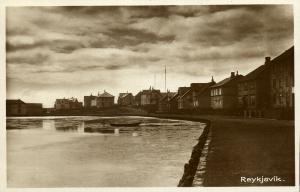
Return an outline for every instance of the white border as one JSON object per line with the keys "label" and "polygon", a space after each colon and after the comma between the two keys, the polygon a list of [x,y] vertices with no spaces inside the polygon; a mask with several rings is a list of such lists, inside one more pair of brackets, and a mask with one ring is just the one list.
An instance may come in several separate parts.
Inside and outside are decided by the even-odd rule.
{"label": "white border", "polygon": [[5,20],[5,7],[12,6],[66,6],[71,5],[75,6],[110,5],[213,5],[236,4],[294,4],[294,34],[295,56],[295,63],[300,61],[298,44],[300,46],[300,20],[300,0],[180,0],[119,0],[120,1],[114,0],[2,0],[0,4],[0,34],[1,38],[0,51],[0,89],[1,87],[0,95],[1,99],[0,106],[1,127],[0,132],[0,191],[25,192],[40,191],[38,192],[58,191],[56,192],[65,191],[72,191],[77,192],[88,191],[92,192],[97,191],[163,191],[213,191],[211,192],[220,191],[241,191],[252,192],[257,191],[268,192],[270,191],[275,192],[279,191],[290,192],[299,192],[299,123],[297,120],[300,105],[297,101],[297,97],[296,93],[299,87],[300,73],[300,67],[296,63],[295,67],[295,108],[296,106],[295,115],[295,157],[296,187],[222,187],[184,188],[106,188],[6,188],[6,127],[5,114],[6,82],[5,40],[5,31],[6,27]]}

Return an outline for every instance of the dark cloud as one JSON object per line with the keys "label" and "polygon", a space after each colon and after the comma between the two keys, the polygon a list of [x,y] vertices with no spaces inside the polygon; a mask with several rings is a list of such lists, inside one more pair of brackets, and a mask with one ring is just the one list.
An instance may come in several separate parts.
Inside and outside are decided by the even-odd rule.
{"label": "dark cloud", "polygon": [[20,50],[25,50],[32,49],[44,46],[46,45],[42,42],[39,42],[31,44],[17,44],[15,45],[11,43],[8,41],[6,41],[6,51],[8,52],[12,52]]}
{"label": "dark cloud", "polygon": [[42,64],[49,59],[49,56],[44,54],[38,53],[39,54],[29,55],[19,56],[15,56],[7,57],[6,61],[9,65],[9,63],[20,64],[25,64],[36,65],[40,65]]}
{"label": "dark cloud", "polygon": [[58,53],[71,53],[75,50],[79,49],[84,48],[84,45],[82,43],[75,41],[70,41],[59,40],[49,43],[50,47],[51,50]]}

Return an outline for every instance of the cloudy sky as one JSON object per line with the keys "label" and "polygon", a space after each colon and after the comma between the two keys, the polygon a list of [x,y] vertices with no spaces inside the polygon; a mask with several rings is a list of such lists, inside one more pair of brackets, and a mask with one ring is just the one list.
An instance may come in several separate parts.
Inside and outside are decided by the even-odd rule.
{"label": "cloudy sky", "polygon": [[7,29],[6,47],[7,51],[7,97],[11,99],[22,99],[26,102],[42,102],[45,107],[52,107],[56,98],[71,97],[76,97],[82,100],[84,95],[96,94],[105,90],[115,95],[119,93],[128,91],[136,94],[139,90],[147,89],[151,86],[164,90],[164,66],[167,65],[167,87],[172,91],[176,91],[178,86],[187,86],[193,82],[209,82],[212,75],[217,82],[229,76],[230,72],[238,70],[240,74],[246,74],[260,65],[264,63],[264,56],[275,57],[293,45],[293,7],[288,5],[273,5],[255,6],[183,6],[121,7],[10,7],[6,9],[7,15],[6,23]]}

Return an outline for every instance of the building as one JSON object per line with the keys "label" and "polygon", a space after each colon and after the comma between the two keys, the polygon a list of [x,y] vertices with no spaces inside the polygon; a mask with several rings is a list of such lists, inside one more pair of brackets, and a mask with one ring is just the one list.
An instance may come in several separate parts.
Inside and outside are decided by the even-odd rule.
{"label": "building", "polygon": [[186,93],[190,88],[191,87],[179,87],[177,93],[172,97],[170,99],[168,104],[169,112],[172,112],[173,113],[178,111],[180,107],[179,105],[180,105],[179,101],[180,97]]}
{"label": "building", "polygon": [[54,106],[55,110],[64,110],[81,109],[83,107],[82,102],[78,102],[78,100],[77,99],[72,97],[72,98],[65,99],[67,98],[60,99],[56,99]]}
{"label": "building", "polygon": [[159,102],[158,108],[158,112],[170,112],[170,102],[171,98],[172,98],[178,93],[174,92],[167,91],[167,93],[163,93],[161,98]]}
{"label": "building", "polygon": [[211,108],[211,99],[210,94],[211,86],[215,85],[216,84],[213,78],[212,78],[211,82],[205,83],[193,83],[191,84],[192,100],[192,104],[194,109],[200,109],[202,110]]}
{"label": "building", "polygon": [[26,103],[26,111],[27,115],[42,115],[43,111],[43,108],[41,103]]}
{"label": "building", "polygon": [[244,116],[253,117],[253,116],[260,117],[265,116],[266,111],[269,107],[270,95],[270,82],[269,80],[270,76],[269,72],[270,66],[270,57],[265,57],[265,64],[260,66],[246,75],[239,80],[238,85],[238,106],[243,112]]}
{"label": "building", "polygon": [[[91,108],[92,106],[92,100],[95,100],[96,98],[96,96],[93,96],[92,94],[89,96],[84,96],[84,108]],[[95,105],[96,107],[96,104]]]}
{"label": "building", "polygon": [[141,106],[145,106],[150,105],[158,106],[160,98],[161,98],[161,95],[160,90],[155,89],[152,87],[151,86],[149,90],[143,90],[141,93]]}
{"label": "building", "polygon": [[140,105],[141,107],[141,97],[142,91],[139,91],[134,97],[134,105],[139,107]]}
{"label": "building", "polygon": [[283,53],[272,60],[270,64],[270,82],[271,86],[270,97],[271,104],[270,105],[272,111],[276,117],[294,119],[294,109],[295,105],[294,100],[294,46],[289,49]]}
{"label": "building", "polygon": [[132,93],[120,93],[118,99],[118,105],[123,106],[129,106],[134,105],[134,95],[133,97]]}
{"label": "building", "polygon": [[178,109],[181,110],[188,110],[193,108],[193,93],[191,88],[190,88],[186,90],[183,94],[179,95],[178,100]]}
{"label": "building", "polygon": [[19,99],[17,100],[6,100],[6,115],[9,116],[29,116],[38,115],[42,115],[43,111],[43,108],[41,103],[26,103]]}
{"label": "building", "polygon": [[26,106],[25,102],[21,101],[23,100],[17,99],[19,100],[6,100],[6,115],[9,116],[19,116],[26,115]]}
{"label": "building", "polygon": [[97,94],[99,95],[93,100],[92,100],[91,104],[92,106],[96,106],[98,108],[108,108],[114,106],[114,96],[104,90],[105,91],[101,94]]}
{"label": "building", "polygon": [[214,109],[230,110],[235,109],[237,108],[238,98],[237,100],[238,94],[237,85],[238,81],[244,76],[238,74],[238,71],[237,73],[231,72],[231,76],[219,82],[212,86],[211,87],[211,108]]}

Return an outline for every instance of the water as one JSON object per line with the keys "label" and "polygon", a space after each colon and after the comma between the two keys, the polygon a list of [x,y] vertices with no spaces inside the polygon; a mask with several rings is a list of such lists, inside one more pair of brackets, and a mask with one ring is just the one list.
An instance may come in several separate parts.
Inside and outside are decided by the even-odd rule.
{"label": "water", "polygon": [[[8,187],[173,187],[177,185],[183,173],[184,164],[188,162],[192,149],[202,132],[204,124],[196,122],[152,118],[136,117],[41,117],[34,117],[30,118],[7,118],[7,167]],[[138,127],[111,127],[109,122],[142,122]],[[119,129],[118,134],[115,129]]]}

